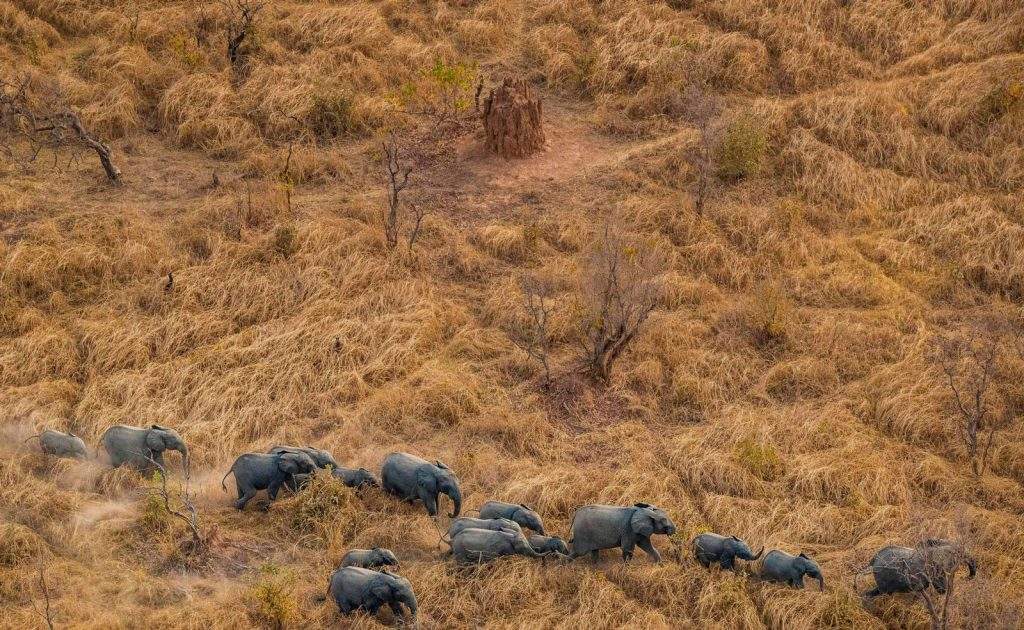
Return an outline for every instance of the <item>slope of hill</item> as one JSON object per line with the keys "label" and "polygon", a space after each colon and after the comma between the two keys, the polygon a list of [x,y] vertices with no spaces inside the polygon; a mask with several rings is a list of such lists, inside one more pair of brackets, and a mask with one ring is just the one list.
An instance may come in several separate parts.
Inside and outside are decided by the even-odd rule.
{"label": "slope of hill", "polygon": [[[44,153],[28,170],[0,157],[0,516],[0,627],[38,627],[47,600],[56,627],[324,627],[340,623],[334,603],[317,601],[342,553],[352,547],[389,546],[417,591],[422,627],[928,627],[927,610],[910,596],[860,601],[852,577],[886,543],[912,544],[925,535],[962,535],[981,568],[977,580],[959,583],[950,627],[1021,627],[1019,602],[1024,600],[1024,345],[1003,344],[990,395],[1006,425],[993,442],[988,470],[972,475],[944,374],[930,357],[935,334],[957,334],[978,320],[1019,320],[1024,284],[1024,15],[1018,0],[830,0],[776,1],[415,0],[274,2],[261,9],[234,68],[225,54],[230,4],[185,1],[0,0],[0,66],[4,77],[57,81],[90,130],[111,144],[125,182],[109,186],[91,153]],[[323,485],[260,510],[235,511],[217,483],[236,455],[278,443],[317,444],[344,463],[377,469],[386,454],[400,449],[447,462],[461,477],[467,510],[493,497],[530,504],[565,538],[575,506],[651,502],[668,511],[680,531],[654,541],[666,562],[539,563],[519,558],[468,570],[442,561],[436,529],[421,507]],[[604,386],[575,375],[588,253],[610,220],[665,257],[657,307]],[[108,425],[177,426],[192,448],[193,490],[210,550],[189,553],[187,530],[151,497],[152,482],[130,472],[44,458],[23,440],[44,427],[73,430],[93,446]],[[471,98],[476,75],[491,84],[507,74],[526,75],[543,94],[548,149],[535,157],[507,163],[484,153],[471,111],[457,133],[405,112],[410,98],[435,105],[442,83]],[[707,529],[819,559],[827,589],[792,590],[700,567],[691,558],[689,540]],[[381,225],[380,137],[388,130],[417,150],[407,201],[430,211],[413,253],[387,250]],[[726,130],[746,176],[721,178],[699,212],[692,193],[701,173],[686,156],[701,140],[687,95],[695,88],[722,98]],[[529,322],[517,284],[527,273],[553,286],[550,336],[556,383],[544,390],[541,369],[509,339]],[[357,615],[353,627],[376,627],[381,621]]]}

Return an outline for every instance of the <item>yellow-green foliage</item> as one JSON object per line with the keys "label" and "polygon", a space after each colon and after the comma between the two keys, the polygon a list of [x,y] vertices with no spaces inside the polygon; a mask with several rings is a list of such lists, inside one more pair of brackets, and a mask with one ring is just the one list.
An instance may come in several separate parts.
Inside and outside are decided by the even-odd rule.
{"label": "yellow-green foliage", "polygon": [[783,471],[783,467],[780,457],[773,446],[759,441],[753,438],[745,438],[736,444],[735,451],[735,457],[746,469],[756,476],[767,481],[771,481],[777,478]]}
{"label": "yellow-green foliage", "polygon": [[273,564],[265,564],[260,567],[255,583],[250,587],[249,596],[253,604],[250,615],[259,623],[268,625],[273,628],[285,628],[296,617],[299,604],[295,597],[297,578],[293,571]]}
{"label": "yellow-green foliage", "polygon": [[732,180],[758,175],[762,167],[767,149],[767,137],[763,122],[750,112],[743,112],[732,119],[725,128],[716,156],[717,169],[720,177]]}
{"label": "yellow-green foliage", "polygon": [[276,226],[272,238],[273,251],[285,259],[289,258],[299,251],[300,247],[295,227],[290,224]]}

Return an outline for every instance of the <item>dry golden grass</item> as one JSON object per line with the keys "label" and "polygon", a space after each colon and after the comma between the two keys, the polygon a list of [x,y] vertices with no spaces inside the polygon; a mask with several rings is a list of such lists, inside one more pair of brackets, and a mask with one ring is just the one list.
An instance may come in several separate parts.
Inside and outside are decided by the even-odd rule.
{"label": "dry golden grass", "polygon": [[[242,65],[231,68],[224,51],[225,17],[215,2],[0,0],[0,70],[56,78],[89,127],[112,144],[127,183],[108,189],[88,156],[53,163],[48,153],[28,171],[0,162],[0,627],[39,627],[42,566],[58,628],[338,626],[336,606],[317,600],[346,548],[392,547],[419,597],[422,627],[859,628],[926,627],[925,611],[910,598],[883,598],[866,607],[851,588],[852,575],[885,543],[910,544],[918,519],[968,515],[982,577],[964,588],[961,627],[1020,627],[1012,605],[1024,599],[1024,425],[1018,416],[997,439],[990,472],[975,480],[950,423],[949,392],[924,353],[930,333],[985,314],[1020,312],[1024,286],[1024,13],[1016,0],[624,2],[537,0],[274,2],[261,13]],[[653,502],[671,513],[680,534],[655,541],[666,562],[540,564],[519,558],[469,570],[441,560],[436,529],[421,509],[319,479],[307,493],[283,497],[267,511],[235,512],[218,480],[237,454],[285,442],[318,444],[346,465],[377,469],[388,451],[406,450],[448,462],[462,479],[466,510],[494,497],[534,505],[553,532],[566,536],[574,508],[587,503]],[[388,253],[378,219],[384,200],[376,171],[377,133],[427,125],[398,111],[402,89],[438,60],[472,65],[489,81],[510,70],[527,75],[544,93],[549,149],[525,162],[499,163],[480,154],[473,131],[458,137],[413,174],[409,200],[431,207],[415,251]],[[577,278],[595,230],[611,215],[670,255],[654,313],[603,389],[569,377],[581,326]],[[21,442],[44,426],[75,431],[93,445],[108,425],[158,423],[176,426],[192,446],[195,494],[211,548],[196,556],[181,548],[188,532],[148,498],[149,479],[89,463],[48,460]],[[691,536],[708,529],[818,558],[829,588],[795,591],[699,567],[688,552]],[[691,85],[720,94],[737,129],[728,153],[739,161],[698,216],[688,190],[697,176],[684,151],[696,138],[681,94]],[[516,281],[525,273],[551,284],[554,389],[542,391],[540,370],[506,335],[528,321]],[[1024,407],[1023,356],[996,377],[1017,412]],[[391,620],[353,616],[350,627],[371,628]]]}

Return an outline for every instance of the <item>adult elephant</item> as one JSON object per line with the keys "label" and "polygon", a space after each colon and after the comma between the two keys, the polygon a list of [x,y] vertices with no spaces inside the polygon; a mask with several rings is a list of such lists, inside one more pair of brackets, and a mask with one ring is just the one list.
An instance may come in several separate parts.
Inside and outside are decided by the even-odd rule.
{"label": "adult elephant", "polygon": [[228,475],[234,473],[238,495],[235,505],[236,509],[243,510],[248,502],[261,490],[266,490],[271,501],[275,500],[280,488],[286,484],[291,483],[295,475],[312,473],[316,467],[315,462],[303,452],[286,452],[277,454],[247,453],[238,457],[222,479],[222,489],[227,490],[224,481]]}
{"label": "adult elephant", "polygon": [[538,534],[545,535],[545,530],[540,515],[534,510],[523,504],[515,504],[498,501],[487,501],[481,507],[479,511],[480,518],[486,519],[503,518],[516,522],[522,527],[532,530]]}
{"label": "adult elephant", "polygon": [[576,509],[571,525],[571,559],[590,553],[593,560],[597,562],[599,550],[621,547],[624,562],[632,558],[634,547],[639,546],[654,562],[660,562],[661,556],[651,543],[650,537],[654,534],[673,535],[676,531],[675,525],[664,511],[646,503],[637,503],[632,506],[624,507],[604,505],[589,505]]}
{"label": "adult elephant", "polygon": [[713,563],[718,563],[722,569],[729,569],[738,570],[734,560],[738,558],[748,561],[757,561],[765,551],[763,547],[757,554],[753,553],[749,545],[744,541],[735,536],[724,536],[708,532],[696,536],[692,542],[694,554],[699,563],[707,568]]}
{"label": "adult elephant", "polygon": [[163,451],[174,450],[181,453],[183,469],[187,477],[189,470],[189,452],[181,436],[174,430],[154,423],[150,428],[142,428],[118,425],[109,428],[100,438],[100,442],[107,454],[111,465],[116,468],[126,464],[143,472],[150,472],[154,467],[153,462],[166,469],[163,457]]}
{"label": "adult elephant", "polygon": [[[945,593],[949,579],[961,565],[966,566],[971,580],[976,576],[976,563],[973,557],[965,553],[962,546],[943,539],[927,539],[914,548],[891,545],[883,548],[873,557],[868,567],[858,574],[871,571],[875,577],[876,587],[864,594],[868,597],[897,593],[921,592],[932,586],[938,593]],[[853,583],[856,591],[856,575]]]}
{"label": "adult elephant", "polygon": [[422,501],[429,515],[437,516],[438,498],[441,493],[448,495],[453,503],[453,512],[448,516],[455,519],[461,511],[462,496],[459,481],[451,469],[440,461],[431,463],[419,457],[406,453],[390,453],[385,459],[382,467],[381,482],[384,490],[407,501],[412,502],[418,499]]}
{"label": "adult elephant", "polygon": [[84,440],[70,432],[66,433],[48,429],[37,435],[31,436],[24,441],[38,438],[40,442],[40,449],[45,454],[63,458],[69,458],[86,460],[89,456]]}
{"label": "adult elephant", "polygon": [[417,601],[411,585],[408,580],[398,575],[352,566],[339,568],[331,575],[328,592],[329,596],[333,598],[342,614],[349,614],[357,610],[364,610],[372,615],[377,613],[381,605],[388,605],[397,617],[403,617],[402,604],[408,609],[411,617],[415,618],[417,613]]}

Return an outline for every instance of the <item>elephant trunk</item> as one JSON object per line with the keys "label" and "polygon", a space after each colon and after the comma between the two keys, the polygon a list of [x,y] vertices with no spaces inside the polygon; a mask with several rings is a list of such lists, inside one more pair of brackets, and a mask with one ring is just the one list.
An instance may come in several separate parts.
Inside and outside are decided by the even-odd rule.
{"label": "elephant trunk", "polygon": [[755,561],[759,559],[762,555],[764,551],[764,547],[763,545],[761,549],[758,553],[751,557],[750,561]]}
{"label": "elephant trunk", "polygon": [[415,596],[410,589],[409,591],[400,593],[398,598],[408,609],[411,617],[415,620],[418,610],[417,601]]}
{"label": "elephant trunk", "polygon": [[182,457],[182,462],[183,470],[185,478],[190,478],[190,465],[189,452],[187,446],[181,445],[177,450],[181,453]]}
{"label": "elephant trunk", "polygon": [[445,494],[447,494],[453,503],[453,512],[449,514],[449,518],[455,518],[459,516],[462,505],[462,497],[460,489],[458,485],[453,485],[446,489]]}
{"label": "elephant trunk", "polygon": [[823,576],[819,576],[818,578],[819,586],[819,590],[822,591],[824,590],[824,580]]}
{"label": "elephant trunk", "polygon": [[976,563],[974,559],[970,557],[966,557],[965,564],[967,565],[969,573],[968,578],[973,579],[976,574]]}

